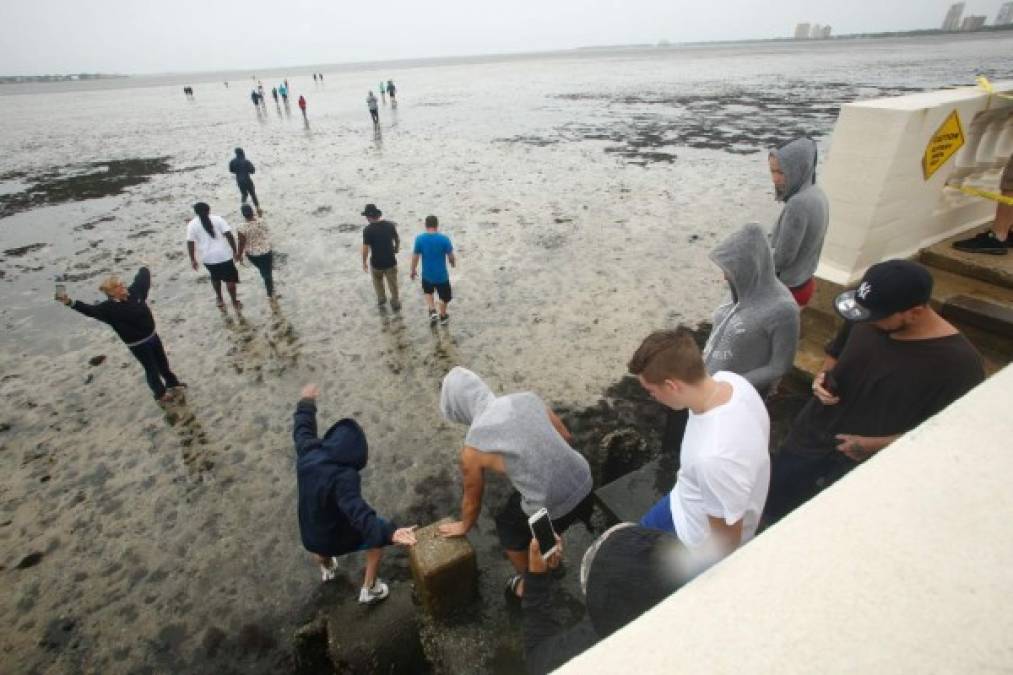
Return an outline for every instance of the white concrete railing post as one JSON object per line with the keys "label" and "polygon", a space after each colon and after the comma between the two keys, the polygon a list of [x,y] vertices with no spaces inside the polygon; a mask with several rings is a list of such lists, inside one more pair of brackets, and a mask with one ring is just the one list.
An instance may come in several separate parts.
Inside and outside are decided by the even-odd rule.
{"label": "white concrete railing post", "polygon": [[[821,180],[830,200],[830,224],[817,276],[841,285],[854,284],[870,265],[888,258],[907,257],[940,240],[987,222],[994,214],[995,202],[965,195],[945,185],[966,185],[986,190],[997,190],[1000,171],[1013,151],[1013,100],[991,95],[976,86],[853,103],[843,106],[833,134],[831,150]],[[921,162],[929,142],[952,112],[958,113],[965,144],[926,179]],[[1013,81],[994,83],[996,92],[1013,92]]]}

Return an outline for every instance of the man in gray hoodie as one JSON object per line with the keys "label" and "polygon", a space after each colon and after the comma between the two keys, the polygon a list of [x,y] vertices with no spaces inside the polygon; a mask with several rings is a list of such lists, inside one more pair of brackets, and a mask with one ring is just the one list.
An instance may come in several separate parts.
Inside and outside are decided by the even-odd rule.
{"label": "man in gray hoodie", "polygon": [[751,383],[761,395],[765,395],[792,366],[798,345],[800,325],[798,305],[786,287],[779,282],[774,272],[774,262],[763,231],[759,225],[750,223],[725,238],[710,254],[711,260],[721,268],[730,286],[731,301],[719,306],[713,315],[713,327],[703,352],[707,372],[729,371],[739,374]]}
{"label": "man in gray hoodie", "polygon": [[825,194],[816,183],[817,145],[809,137],[799,137],[770,150],[769,164],[775,191],[775,198],[786,203],[771,234],[775,273],[778,279],[787,286],[800,306],[805,306],[811,297],[815,286],[813,275],[817,267],[829,221],[829,205]]}
{"label": "man in gray hoodie", "polygon": [[478,375],[462,367],[454,367],[443,380],[440,403],[442,415],[449,421],[469,426],[460,455],[463,490],[460,521],[440,525],[439,530],[442,536],[464,536],[477,522],[482,501],[486,470],[505,475],[515,489],[495,518],[498,538],[516,572],[508,581],[507,590],[517,597],[523,596],[523,575],[528,566],[529,545],[532,538],[527,519],[543,508],[547,510],[555,531],[560,534],[578,519],[588,525],[593,505],[592,478],[587,460],[569,445],[572,436],[557,415],[533,392],[523,392],[497,397]]}

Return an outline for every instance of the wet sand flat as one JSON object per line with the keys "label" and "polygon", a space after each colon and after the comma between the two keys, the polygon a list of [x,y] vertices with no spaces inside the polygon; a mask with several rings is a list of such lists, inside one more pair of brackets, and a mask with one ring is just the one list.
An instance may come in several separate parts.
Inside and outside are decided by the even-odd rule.
{"label": "wet sand flat", "polygon": [[[322,589],[316,568],[301,549],[296,521],[291,416],[302,383],[321,383],[320,427],[343,415],[357,418],[370,438],[370,463],[363,476],[364,496],[379,512],[411,525],[458,513],[460,485],[455,459],[466,431],[439,418],[439,382],[450,366],[464,365],[481,374],[498,393],[533,389],[578,423],[618,380],[641,337],[654,328],[706,320],[727,291],[707,253],[724,234],[749,220],[771,226],[780,207],[773,201],[764,148],[801,130],[814,134],[828,153],[836,108],[848,100],[972,82],[975,73],[1009,79],[1010,37],[980,37],[596,52],[378,70],[309,68],[287,74],[295,97],[306,95],[310,122],[272,102],[268,77],[266,110],[257,113],[249,99],[250,81],[193,80],[193,102],[176,85],[155,79],[106,89],[46,88],[0,96],[5,115],[0,130],[0,557],[0,654],[5,672],[288,672],[294,669],[290,635],[322,606],[349,603],[361,578],[361,558],[345,558],[346,579]],[[240,195],[226,167],[236,145],[251,159],[276,258],[277,308],[269,306],[255,267],[241,267],[242,316],[217,311],[206,273],[189,269],[183,231],[198,199],[236,226]],[[492,515],[508,491],[501,481],[491,481],[473,542],[479,559],[481,603],[448,624],[425,626],[427,656],[439,672],[501,672],[518,670],[519,624],[507,614],[499,589],[510,571],[496,544]],[[62,277],[74,299],[98,301],[97,283],[110,271],[130,276],[143,262],[152,268],[151,306],[174,371],[189,384],[186,404],[161,408],[152,401],[139,366],[109,328],[52,302],[54,278]],[[418,282],[408,281],[410,242],[432,212],[459,253],[449,326],[429,328]],[[363,205],[376,202],[401,233],[402,312],[380,311],[359,261]],[[395,79],[400,107],[381,107],[382,138],[373,137],[364,95],[382,79]],[[411,582],[405,554],[390,549],[380,571],[397,593]],[[576,525],[567,539],[572,573],[592,536]],[[560,598],[575,619],[580,610],[575,572],[567,575]],[[314,85],[310,71],[326,72],[325,84]]]}

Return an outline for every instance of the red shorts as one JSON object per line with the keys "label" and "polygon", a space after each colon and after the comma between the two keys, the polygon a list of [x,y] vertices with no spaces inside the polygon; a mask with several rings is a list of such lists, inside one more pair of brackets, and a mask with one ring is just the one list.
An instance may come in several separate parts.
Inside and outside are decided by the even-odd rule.
{"label": "red shorts", "polygon": [[815,277],[812,277],[802,285],[795,287],[789,287],[789,290],[800,307],[805,307],[811,299],[815,289]]}

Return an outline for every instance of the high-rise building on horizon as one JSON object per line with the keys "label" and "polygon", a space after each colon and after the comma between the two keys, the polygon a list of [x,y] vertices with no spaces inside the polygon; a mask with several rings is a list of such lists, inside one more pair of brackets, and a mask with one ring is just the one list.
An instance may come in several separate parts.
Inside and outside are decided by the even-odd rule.
{"label": "high-rise building on horizon", "polygon": [[1000,7],[995,20],[995,25],[1005,25],[1013,23],[1013,2],[1006,2]]}
{"label": "high-rise building on horizon", "polygon": [[796,39],[809,39],[810,35],[810,23],[799,23],[796,27],[794,37]]}
{"label": "high-rise building on horizon", "polygon": [[810,39],[820,39],[822,34],[822,26],[817,23],[811,25],[810,34]]}
{"label": "high-rise building on horizon", "polygon": [[971,32],[979,30],[984,26],[986,19],[986,15],[969,15],[964,17],[960,26],[960,30],[963,32]]}
{"label": "high-rise building on horizon", "polygon": [[944,31],[958,31],[961,27],[961,19],[965,6],[965,2],[952,4],[947,13],[941,28]]}
{"label": "high-rise building on horizon", "polygon": [[831,37],[832,27],[829,25],[823,26],[821,35],[821,39],[830,39]]}

